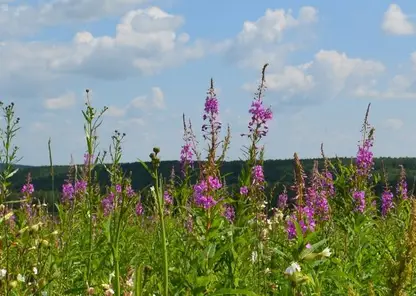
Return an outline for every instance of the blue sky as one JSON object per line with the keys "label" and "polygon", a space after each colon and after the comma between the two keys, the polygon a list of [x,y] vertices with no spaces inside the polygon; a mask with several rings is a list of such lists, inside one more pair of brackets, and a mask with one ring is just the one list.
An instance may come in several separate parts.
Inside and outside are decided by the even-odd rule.
{"label": "blue sky", "polygon": [[275,116],[265,141],[267,158],[291,158],[296,151],[302,158],[319,157],[320,143],[324,143],[327,156],[353,156],[356,152],[363,117],[368,103],[372,103],[370,123],[376,127],[376,140],[374,150],[376,156],[414,156],[416,144],[416,122],[413,117],[416,107],[416,2],[408,0],[394,3],[382,0],[350,1],[271,1],[109,0],[52,0],[36,1],[0,0],[0,99],[5,102],[15,102],[17,115],[21,118],[22,128],[17,139],[23,164],[39,165],[48,163],[47,141],[51,136],[55,164],[68,164],[72,155],[76,161],[81,161],[85,149],[81,110],[85,101],[84,89],[91,88],[93,105],[97,107],[110,106],[99,133],[101,150],[107,150],[112,132],[116,129],[126,133],[124,161],[132,162],[139,158],[145,159],[154,145],[162,148],[162,159],[178,159],[182,140],[182,112],[190,117],[197,131],[202,122],[203,105],[210,78],[214,78],[220,103],[221,121],[231,125],[232,137],[228,160],[241,157],[240,148],[247,140],[238,136],[247,130],[248,110],[263,64],[268,62],[266,104],[271,106]]}

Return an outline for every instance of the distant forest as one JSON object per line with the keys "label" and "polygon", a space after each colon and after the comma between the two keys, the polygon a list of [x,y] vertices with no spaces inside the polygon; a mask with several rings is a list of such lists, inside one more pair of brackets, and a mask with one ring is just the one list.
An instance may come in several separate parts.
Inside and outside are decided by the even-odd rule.
{"label": "distant forest", "polygon": [[[19,197],[19,193],[22,186],[25,182],[28,173],[30,173],[35,188],[36,196],[40,201],[44,201],[51,205],[53,200],[59,200],[62,185],[68,177],[69,166],[54,166],[53,169],[55,177],[54,187],[56,191],[52,191],[51,170],[50,166],[18,166],[19,170],[12,179],[12,189],[13,193],[10,199],[15,199]],[[293,181],[293,160],[290,159],[286,160],[264,160],[264,171],[269,190],[276,190],[276,197],[285,185],[289,188]],[[414,181],[416,176],[416,158],[375,158],[375,172],[382,172],[382,162],[388,174],[389,182],[394,187],[400,173],[400,165],[403,165],[407,173],[407,179],[409,186],[409,190],[412,190]],[[121,165],[123,170],[127,175],[131,174],[132,186],[135,190],[139,190],[150,184],[152,179],[140,163],[125,163]],[[227,185],[232,186],[236,186],[238,182],[238,177],[244,164],[242,161],[231,161],[224,162],[221,168],[222,175],[225,176]],[[180,173],[180,165],[178,161],[162,161],[160,167],[160,171],[163,176],[168,178],[173,167],[178,176]],[[97,166],[96,171],[98,181],[103,188],[109,184],[109,177],[103,166]],[[301,160],[305,170],[309,175],[312,169],[314,161],[318,160],[322,169],[323,163],[322,159],[307,159]],[[339,158],[343,163],[347,164],[355,160],[350,158]],[[378,191],[382,190],[383,184],[378,184]],[[330,159],[333,163],[336,159]]]}

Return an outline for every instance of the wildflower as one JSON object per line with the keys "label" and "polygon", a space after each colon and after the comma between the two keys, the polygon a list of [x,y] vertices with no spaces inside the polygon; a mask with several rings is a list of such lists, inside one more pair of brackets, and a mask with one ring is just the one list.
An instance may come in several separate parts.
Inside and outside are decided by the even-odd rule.
{"label": "wildflower", "polygon": [[218,115],[219,111],[219,106],[218,99],[214,96],[208,96],[206,99],[204,108],[205,114],[203,115],[203,119],[206,120],[210,114],[212,116],[215,118]]}
{"label": "wildflower", "polygon": [[290,266],[286,268],[285,272],[283,272],[287,275],[291,275],[290,276],[296,273],[296,272],[300,272],[301,270],[301,269],[300,265],[296,262],[292,262]]}
{"label": "wildflower", "polygon": [[405,170],[403,166],[400,166],[401,168],[400,178],[396,188],[397,196],[403,199],[407,199],[408,197],[408,191],[406,179],[406,174]]}
{"label": "wildflower", "polygon": [[6,277],[7,273],[7,270],[5,269],[0,269],[0,280]]}
{"label": "wildflower", "polygon": [[33,269],[33,274],[36,275],[38,274],[38,270],[37,267],[33,267],[32,271]]}
{"label": "wildflower", "polygon": [[225,218],[231,223],[234,221],[235,216],[235,212],[234,208],[230,205],[226,205],[224,213]]}
{"label": "wildflower", "polygon": [[381,203],[381,211],[383,216],[386,216],[390,209],[394,207],[393,200],[393,192],[392,194],[389,190],[385,190],[382,194]]}
{"label": "wildflower", "polygon": [[327,258],[331,256],[331,252],[329,248],[327,246],[320,254],[322,255],[320,256],[326,257],[327,257]]}
{"label": "wildflower", "polygon": [[74,188],[75,194],[84,194],[86,192],[87,186],[87,182],[84,180],[78,180],[75,182],[75,186]]}
{"label": "wildflower", "polygon": [[30,183],[28,184],[24,184],[21,190],[22,193],[30,195],[34,192],[34,185]]}
{"label": "wildflower", "polygon": [[254,134],[258,139],[267,135],[268,129],[267,122],[271,120],[274,117],[270,108],[264,108],[263,102],[261,98],[256,98],[252,103],[249,112],[252,116],[248,126],[250,134]]}
{"label": "wildflower", "polygon": [[110,296],[115,294],[114,290],[110,288],[105,291],[105,296]]}
{"label": "wildflower", "polygon": [[122,191],[122,186],[120,184],[116,184],[115,188],[117,193],[121,193]]}
{"label": "wildflower", "polygon": [[19,274],[17,276],[17,280],[20,282],[25,282],[25,277],[23,275]]}
{"label": "wildflower", "polygon": [[364,141],[363,145],[359,147],[359,149],[357,153],[356,161],[357,171],[358,175],[363,176],[369,176],[374,164],[373,158],[373,154],[370,150],[373,145],[372,139],[368,139]]}
{"label": "wildflower", "polygon": [[252,263],[255,263],[257,261],[258,255],[257,251],[253,251],[251,255],[251,259]]}
{"label": "wildflower", "polygon": [[139,201],[136,206],[135,211],[137,216],[141,216],[143,213],[143,207],[140,201]]}
{"label": "wildflower", "polygon": [[309,243],[307,243],[305,247],[308,249],[309,249],[313,246]]}
{"label": "wildflower", "polygon": [[365,200],[365,192],[363,191],[354,191],[353,194],[353,199],[355,200],[356,208],[355,206],[355,211],[362,213],[364,212],[365,206],[366,205]]}
{"label": "wildflower", "polygon": [[91,166],[89,165],[93,164],[94,160],[93,162],[94,155],[91,154],[91,155],[87,153],[85,153],[84,156],[84,165],[87,166]]}
{"label": "wildflower", "polygon": [[287,204],[288,196],[286,192],[282,192],[284,193],[281,193],[278,197],[277,207],[282,211],[287,207]]}
{"label": "wildflower", "polygon": [[126,191],[127,196],[130,198],[134,196],[135,194],[135,193],[131,186],[129,185],[127,185],[125,189]]}
{"label": "wildflower", "polygon": [[75,192],[75,190],[72,184],[68,182],[62,185],[62,202],[68,202],[73,200]]}
{"label": "wildflower", "polygon": [[167,205],[168,203],[168,205],[173,203],[173,199],[169,192],[168,191],[164,191],[164,200]]}
{"label": "wildflower", "polygon": [[219,179],[215,177],[209,176],[208,179],[208,181],[210,189],[218,190],[219,189],[223,186],[222,185]]}
{"label": "wildflower", "polygon": [[252,168],[252,175],[253,183],[256,184],[260,185],[261,184],[265,181],[264,178],[263,167],[261,165],[257,165]]}
{"label": "wildflower", "polygon": [[[200,206],[206,209],[208,209],[216,205],[217,201],[213,198],[213,196],[209,194],[208,190],[208,186],[206,182],[206,181],[203,180],[198,183],[194,185],[193,190],[194,188],[194,200],[197,206]],[[211,182],[213,185],[213,189],[220,187],[220,183],[218,183],[213,179],[207,178],[212,181]]]}
{"label": "wildflower", "polygon": [[240,189],[240,195],[247,195],[248,194],[248,190],[247,186],[242,186]]}
{"label": "wildflower", "polygon": [[103,199],[101,203],[103,208],[104,214],[104,216],[108,216],[114,209],[114,199],[115,197],[113,192],[111,192],[107,197]]}

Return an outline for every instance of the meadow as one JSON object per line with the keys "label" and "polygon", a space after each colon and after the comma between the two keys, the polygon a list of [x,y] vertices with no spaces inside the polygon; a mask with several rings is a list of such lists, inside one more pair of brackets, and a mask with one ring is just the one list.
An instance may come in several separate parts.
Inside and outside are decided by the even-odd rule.
{"label": "meadow", "polygon": [[[151,184],[139,190],[132,190],[131,175],[122,171],[124,133],[114,131],[111,148],[108,153],[100,153],[97,134],[107,108],[97,109],[87,100],[83,111],[86,146],[83,165],[71,165],[67,180],[60,185],[56,205],[49,205],[38,199],[29,173],[18,200],[10,199],[13,177],[18,171],[19,149],[13,144],[21,122],[15,113],[13,104],[0,106],[4,122],[0,129],[1,146],[0,161],[3,165],[0,178],[0,295],[212,295],[415,295],[416,217],[416,201],[407,184],[405,167],[401,166],[398,176],[389,176],[387,170],[374,171],[373,145],[375,141],[375,130],[370,124],[370,104],[365,112],[356,158],[350,163],[326,158],[323,145],[321,149],[322,158],[307,175],[299,155],[293,154],[293,184],[277,192],[268,190],[264,168],[264,137],[270,136],[267,125],[273,118],[272,110],[262,101],[266,89],[265,64],[259,86],[248,109],[247,122],[247,146],[243,147],[244,167],[236,178],[239,186],[228,186],[220,170],[231,144],[231,129],[223,126],[219,119],[220,100],[216,96],[212,79],[204,104],[201,108],[204,124],[196,129],[184,115],[183,147],[179,147],[181,167],[180,174],[162,175],[159,170],[164,147],[149,150],[149,162],[140,161],[151,177]],[[104,187],[97,181],[96,166],[103,166],[110,177],[110,185]],[[51,186],[54,191],[53,151],[50,147]],[[381,182],[385,185],[380,195],[374,187]],[[202,132],[204,141],[198,143],[196,131]],[[396,180],[397,186],[389,185],[392,178]]]}

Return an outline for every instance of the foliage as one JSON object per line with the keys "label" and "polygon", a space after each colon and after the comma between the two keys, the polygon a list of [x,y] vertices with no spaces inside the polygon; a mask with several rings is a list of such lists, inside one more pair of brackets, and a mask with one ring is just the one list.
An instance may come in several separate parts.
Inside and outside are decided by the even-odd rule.
{"label": "foliage", "polygon": [[[375,140],[375,130],[369,123],[370,105],[366,113],[356,159],[327,159],[321,146],[322,159],[302,161],[296,152],[293,160],[280,162],[281,166],[276,168],[276,161],[264,160],[263,138],[269,133],[267,125],[273,116],[271,109],[265,106],[263,97],[266,90],[265,65],[262,71],[261,82],[249,109],[247,144],[243,149],[245,160],[228,164],[224,162],[231,140],[230,128],[225,129],[219,118],[220,103],[211,80],[203,111],[203,143],[198,143],[191,122],[184,117],[184,144],[181,149],[180,162],[162,162],[163,150],[155,147],[149,156],[150,162],[122,165],[124,134],[115,130],[108,154],[100,154],[97,134],[106,107],[99,111],[90,104],[87,90],[87,103],[83,112],[86,147],[83,165],[53,166],[52,140],[48,143],[51,166],[42,168],[17,168],[18,150],[12,144],[20,123],[15,117],[13,104],[1,109],[5,120],[4,128],[0,129],[2,170],[0,178],[0,295],[317,295],[415,295],[414,264],[416,253],[416,200],[408,185],[405,168],[412,172],[409,160],[403,160],[402,167],[391,158],[377,163],[371,150]],[[141,185],[137,187],[137,179],[145,179]],[[138,165],[149,175],[139,173]],[[207,159],[202,159],[202,151],[206,151]],[[57,184],[61,184],[58,192],[54,191]]]}

